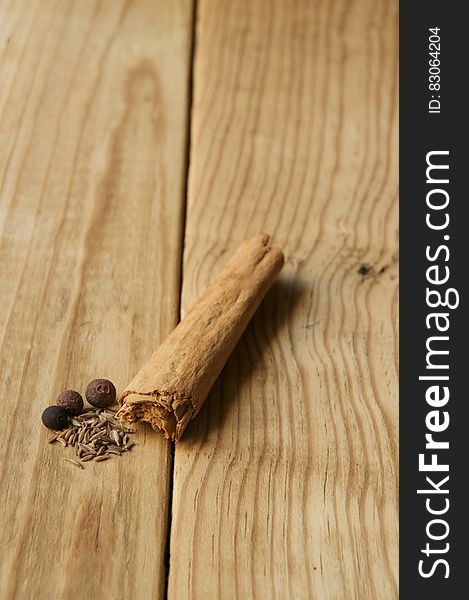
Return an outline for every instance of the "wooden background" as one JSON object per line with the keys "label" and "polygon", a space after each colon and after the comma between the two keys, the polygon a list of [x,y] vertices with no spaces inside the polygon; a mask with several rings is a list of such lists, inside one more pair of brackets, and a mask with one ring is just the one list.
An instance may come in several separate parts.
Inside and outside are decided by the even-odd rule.
{"label": "wooden background", "polygon": [[[237,0],[20,0],[0,0],[0,445],[1,451],[0,598],[154,599],[225,598],[356,600],[395,599],[397,593],[397,2],[393,0]],[[121,389],[180,318],[242,239],[266,230],[286,252],[286,266],[238,345],[200,414],[176,449],[146,426],[139,427],[138,446],[124,457],[78,470],[61,459],[68,453],[48,444],[39,414],[55,395],[65,388],[83,389],[92,377],[109,377]]]}

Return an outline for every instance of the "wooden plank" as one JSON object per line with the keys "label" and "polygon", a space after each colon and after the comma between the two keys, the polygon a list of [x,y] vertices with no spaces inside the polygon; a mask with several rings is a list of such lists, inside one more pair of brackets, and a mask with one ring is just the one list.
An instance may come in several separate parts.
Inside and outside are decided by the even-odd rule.
{"label": "wooden plank", "polygon": [[171,451],[166,441],[141,427],[133,453],[80,470],[61,459],[72,451],[46,444],[48,434],[40,424],[41,412],[60,390],[72,387],[83,390],[90,378],[108,376],[120,389],[177,322],[179,309],[180,271],[186,149],[187,103],[192,11],[190,0],[82,1],[40,0],[33,2],[2,2],[0,6],[0,174],[1,348],[0,368],[2,484],[0,502],[2,507],[0,587],[2,598],[156,598],[164,596],[166,534]]}
{"label": "wooden plank", "polygon": [[253,320],[209,398],[199,419],[191,424],[176,451],[170,565],[169,598],[388,599],[397,597],[397,379],[396,358],[397,254],[397,4],[394,0],[313,2],[198,1],[189,197],[184,258],[183,307],[187,310],[239,241],[260,231],[269,231],[286,252],[287,263],[282,277]]}

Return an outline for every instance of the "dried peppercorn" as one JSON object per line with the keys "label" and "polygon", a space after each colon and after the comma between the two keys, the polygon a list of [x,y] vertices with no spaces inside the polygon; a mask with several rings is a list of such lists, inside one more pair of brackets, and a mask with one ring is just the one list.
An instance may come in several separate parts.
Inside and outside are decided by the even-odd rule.
{"label": "dried peppercorn", "polygon": [[104,408],[113,404],[116,398],[116,389],[111,381],[104,379],[95,379],[89,383],[86,389],[86,400],[92,405],[98,408]]}
{"label": "dried peppercorn", "polygon": [[47,428],[55,430],[60,430],[66,428],[68,425],[69,412],[65,407],[61,406],[48,406],[44,411],[41,418],[43,423]]}
{"label": "dried peppercorn", "polygon": [[80,414],[83,410],[84,403],[81,395],[77,391],[71,390],[67,390],[60,394],[57,398],[55,404],[56,406],[60,406],[65,408],[68,410],[70,415],[75,416]]}

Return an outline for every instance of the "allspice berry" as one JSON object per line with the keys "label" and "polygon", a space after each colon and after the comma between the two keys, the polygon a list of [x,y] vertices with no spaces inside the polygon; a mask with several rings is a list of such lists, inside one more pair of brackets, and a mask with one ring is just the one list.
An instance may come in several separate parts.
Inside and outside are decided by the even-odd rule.
{"label": "allspice berry", "polygon": [[68,410],[70,415],[75,416],[80,414],[83,410],[84,403],[81,395],[77,391],[71,390],[67,390],[62,393],[58,396],[56,400],[55,405],[63,407]]}
{"label": "allspice berry", "polygon": [[116,398],[116,389],[111,381],[104,379],[95,379],[89,383],[86,389],[86,400],[93,406],[100,408],[104,408],[113,404]]}
{"label": "allspice berry", "polygon": [[67,409],[61,406],[50,406],[44,410],[41,418],[43,423],[47,428],[55,430],[61,430],[67,427],[68,423],[69,413]]}

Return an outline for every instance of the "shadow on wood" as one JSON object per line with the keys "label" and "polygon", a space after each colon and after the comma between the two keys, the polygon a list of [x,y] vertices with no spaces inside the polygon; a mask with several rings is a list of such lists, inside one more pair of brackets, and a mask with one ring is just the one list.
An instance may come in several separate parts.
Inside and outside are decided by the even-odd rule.
{"label": "shadow on wood", "polygon": [[253,317],[224,368],[215,383],[198,416],[190,423],[179,444],[187,446],[194,444],[202,444],[211,435],[222,429],[226,417],[229,411],[234,410],[238,395],[245,386],[249,386],[254,377],[262,377],[261,365],[266,369],[275,369],[273,358],[272,346],[283,327],[291,316],[297,304],[304,295],[312,293],[313,284],[300,279],[287,279],[281,276],[272,286]]}

